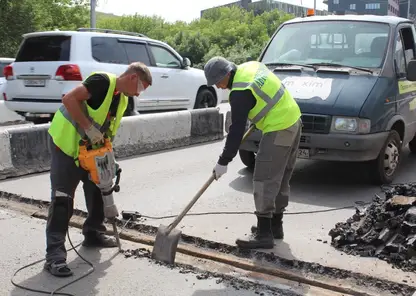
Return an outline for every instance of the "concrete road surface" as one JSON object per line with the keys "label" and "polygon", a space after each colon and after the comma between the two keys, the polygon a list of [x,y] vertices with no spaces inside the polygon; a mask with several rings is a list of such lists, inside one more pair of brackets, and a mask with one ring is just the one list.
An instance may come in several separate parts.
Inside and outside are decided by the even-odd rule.
{"label": "concrete road surface", "polygon": [[[363,166],[351,164],[341,164],[299,160],[292,182],[291,201],[284,221],[285,239],[277,242],[274,253],[285,258],[319,263],[324,265],[341,268],[399,282],[415,276],[393,268],[385,262],[374,258],[361,258],[343,254],[331,247],[328,232],[339,222],[343,222],[353,214],[354,210],[343,210],[321,213],[295,215],[296,212],[330,209],[352,205],[356,201],[370,201],[380,188],[368,184],[367,172]],[[121,160],[120,165],[123,170],[121,180],[121,191],[114,196],[120,210],[133,210],[149,216],[175,215],[180,212],[209,177],[219,155],[223,149],[224,141]],[[254,211],[252,192],[252,174],[247,171],[237,156],[228,168],[228,173],[218,181],[214,181],[190,212],[239,211]],[[251,225],[256,222],[252,214],[236,215],[223,215],[187,216],[179,225],[183,233],[233,245],[237,237],[249,233]],[[45,200],[50,200],[50,191],[49,174],[45,173],[1,182],[0,188],[4,191],[20,194],[26,197]],[[416,177],[416,158],[409,156],[406,148],[403,158],[402,168],[396,182],[414,181]],[[75,207],[85,210],[85,205],[81,183],[76,193]],[[168,225],[173,219],[149,219],[145,222],[158,227],[160,223]],[[408,285],[416,285],[414,280]]]}
{"label": "concrete road surface", "polygon": [[[271,290],[263,285],[255,287],[243,282],[211,277],[201,279],[196,277],[207,274],[183,268],[172,268],[158,265],[146,258],[125,258],[123,254],[119,254],[117,249],[86,249],[82,247],[77,247],[80,254],[94,265],[95,271],[83,279],[60,291],[79,296],[106,295],[175,296],[237,296],[272,295],[306,295],[337,296],[341,294],[330,292],[322,292],[316,288],[308,289],[302,285],[291,283],[289,287],[284,280],[272,283],[261,280],[256,282],[262,284],[270,284]],[[45,221],[0,208],[0,237],[2,244],[0,251],[0,264],[2,271],[0,275],[0,295],[21,296],[36,296],[45,294],[29,291],[13,286],[10,280],[19,268],[43,258],[45,245],[44,238]],[[76,255],[75,251],[68,251],[68,263],[74,273],[74,277],[63,279],[55,278],[42,270],[44,261],[19,272],[13,279],[19,285],[39,290],[52,291],[87,273],[91,267]],[[192,265],[210,272],[219,272],[229,275],[239,276],[243,280],[247,279],[245,275],[218,264],[179,255],[177,261]],[[71,239],[75,247],[83,240],[79,229],[70,228]],[[123,249],[136,249],[144,246],[123,241]],[[71,248],[67,240],[67,249]]]}

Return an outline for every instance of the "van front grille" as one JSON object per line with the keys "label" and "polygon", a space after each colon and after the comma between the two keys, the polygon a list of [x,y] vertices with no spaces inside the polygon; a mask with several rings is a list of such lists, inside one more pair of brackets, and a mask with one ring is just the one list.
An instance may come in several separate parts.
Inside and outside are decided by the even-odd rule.
{"label": "van front grille", "polygon": [[327,115],[304,114],[303,114],[302,115],[302,122],[303,124],[302,133],[314,133],[325,134],[329,133],[331,125],[331,116]]}

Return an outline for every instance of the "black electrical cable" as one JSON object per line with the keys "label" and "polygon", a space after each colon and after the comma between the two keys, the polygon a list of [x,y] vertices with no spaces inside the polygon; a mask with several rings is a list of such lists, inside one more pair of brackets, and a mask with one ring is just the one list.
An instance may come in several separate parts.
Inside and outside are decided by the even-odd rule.
{"label": "black electrical cable", "polygon": [[[64,293],[60,293],[56,292],[59,291],[68,286],[73,284],[78,281],[86,277],[95,271],[94,265],[89,261],[82,256],[76,249],[77,247],[81,245],[81,243],[80,243],[75,246],[73,244],[69,234],[69,227],[68,229],[67,236],[71,247],[68,251],[74,250],[79,257],[86,263],[91,266],[91,268],[87,273],[80,277],[60,287],[59,287],[53,291],[47,291],[34,289],[20,285],[14,282],[14,277],[21,271],[32,266],[41,262],[45,261],[47,259],[42,259],[29,264],[22,267],[17,270],[14,274],[11,279],[12,284],[15,286],[25,290],[46,294],[48,294],[52,296],[54,295],[58,295],[75,296],[74,294]],[[124,225],[122,229],[130,222],[130,218]]]}
{"label": "black electrical cable", "polygon": [[[347,206],[334,208],[330,209],[316,210],[309,211],[289,212],[285,212],[284,215],[292,215],[311,214],[337,211],[347,209],[353,209],[358,207],[356,206],[364,206],[372,203],[370,202],[356,201],[354,202],[355,206]],[[185,215],[187,216],[196,216],[219,215],[238,215],[249,214],[253,215],[254,213],[253,212],[243,211],[229,211],[231,212],[223,211],[219,211],[215,212],[211,212],[189,213]],[[171,218],[174,218],[178,215],[159,216],[155,216],[141,215],[140,213],[140,217],[141,217],[153,220],[159,220]]]}
{"label": "black electrical cable", "polygon": [[[80,243],[75,247],[73,244],[69,234],[69,228],[68,226],[67,237],[70,244],[72,248],[67,251],[74,250],[79,257],[86,263],[91,266],[91,268],[87,273],[64,285],[59,287],[53,291],[38,290],[23,286],[14,282],[14,278],[18,273],[19,272],[36,264],[37,264],[46,260],[45,258],[34,262],[24,266],[18,269],[14,274],[11,279],[11,283],[15,286],[25,290],[44,294],[48,294],[52,296],[54,295],[58,295],[75,296],[74,294],[64,293],[60,293],[56,292],[59,291],[72,284],[84,278],[95,271],[95,269],[92,263],[83,257],[76,249],[76,247],[80,246],[82,244]],[[71,207],[71,203],[69,199],[68,198],[68,203]],[[70,216],[68,220],[69,222],[70,218]]]}
{"label": "black electrical cable", "polygon": [[79,257],[86,263],[91,266],[91,268],[87,273],[80,277],[60,287],[59,287],[53,291],[38,290],[23,286],[14,282],[14,277],[21,271],[32,266],[41,262],[45,261],[47,259],[42,259],[29,264],[22,267],[17,270],[14,274],[11,280],[12,284],[15,286],[25,290],[46,294],[48,294],[52,296],[55,295],[60,295],[75,296],[74,294],[64,293],[60,292],[62,293],[57,292],[74,283],[78,281],[92,273],[95,269],[92,263],[84,258],[81,254],[75,249],[82,244],[80,243],[76,246],[74,246],[70,238],[69,232],[69,228],[68,231],[67,236],[69,241],[72,248],[67,251],[69,251],[74,250]]}

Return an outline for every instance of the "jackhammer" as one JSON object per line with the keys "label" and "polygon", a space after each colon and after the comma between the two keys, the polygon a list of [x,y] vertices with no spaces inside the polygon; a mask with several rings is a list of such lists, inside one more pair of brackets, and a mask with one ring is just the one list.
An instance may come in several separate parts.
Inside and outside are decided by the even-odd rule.
{"label": "jackhammer", "polygon": [[[116,225],[116,218],[119,214],[117,207],[114,202],[113,192],[119,192],[121,186],[119,186],[121,170],[116,163],[112,145],[108,137],[104,137],[104,146],[90,145],[89,140],[81,139],[79,145],[79,154],[78,158],[81,167],[89,173],[89,179],[97,185],[102,194],[104,209],[104,215],[112,225],[115,237],[118,245],[119,251],[121,251],[121,245],[118,231]],[[113,180],[116,176],[116,181],[113,187]]]}

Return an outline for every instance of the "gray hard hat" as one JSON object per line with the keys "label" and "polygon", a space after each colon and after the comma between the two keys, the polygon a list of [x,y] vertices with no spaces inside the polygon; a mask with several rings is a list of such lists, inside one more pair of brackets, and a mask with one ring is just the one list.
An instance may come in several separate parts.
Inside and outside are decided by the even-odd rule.
{"label": "gray hard hat", "polygon": [[205,63],[204,70],[205,76],[207,80],[207,86],[211,86],[217,83],[223,79],[229,72],[236,69],[236,65],[233,63],[222,57],[216,57],[211,58],[206,64]]}

